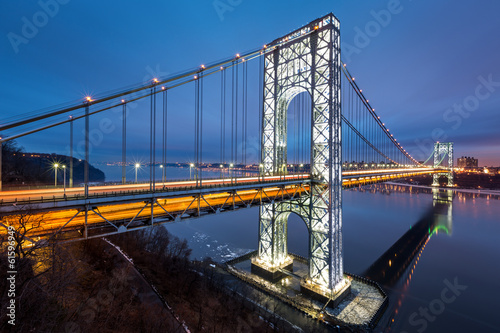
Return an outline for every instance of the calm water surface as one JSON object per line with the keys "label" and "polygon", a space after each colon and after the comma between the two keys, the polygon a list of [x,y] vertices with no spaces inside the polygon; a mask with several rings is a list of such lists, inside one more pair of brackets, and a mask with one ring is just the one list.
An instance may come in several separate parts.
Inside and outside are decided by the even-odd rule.
{"label": "calm water surface", "polygon": [[[378,185],[367,189],[345,190],[343,194],[343,231],[345,271],[360,275],[378,271],[377,278],[389,295],[389,306],[375,331],[380,332],[500,332],[500,317],[498,307],[500,296],[500,201],[497,197],[458,193],[452,198],[452,203],[433,204],[433,196],[430,190],[388,185]],[[257,248],[258,232],[258,208],[253,208],[167,225],[168,230],[177,236],[188,239],[193,251],[192,258],[209,257],[222,262]],[[298,216],[291,214],[288,223],[289,251],[308,256],[308,237],[306,225]],[[406,262],[397,261],[389,268],[383,269],[390,247],[396,252],[413,253]],[[170,168],[171,179],[188,177],[189,169]],[[143,170],[144,181],[149,178],[147,171]],[[118,180],[122,175],[114,168]],[[133,177],[133,171],[126,176]]]}

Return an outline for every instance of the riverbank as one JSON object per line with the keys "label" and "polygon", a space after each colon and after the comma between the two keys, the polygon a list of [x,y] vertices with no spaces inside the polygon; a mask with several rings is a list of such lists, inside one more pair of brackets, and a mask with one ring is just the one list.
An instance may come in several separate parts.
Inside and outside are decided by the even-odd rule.
{"label": "riverbank", "polygon": [[393,182],[385,182],[384,184],[400,186],[404,186],[418,188],[433,190],[432,189],[450,190],[454,192],[465,193],[470,193],[484,195],[491,195],[500,196],[500,190],[480,189],[469,189],[453,187],[437,187],[422,185],[418,185],[405,183]]}

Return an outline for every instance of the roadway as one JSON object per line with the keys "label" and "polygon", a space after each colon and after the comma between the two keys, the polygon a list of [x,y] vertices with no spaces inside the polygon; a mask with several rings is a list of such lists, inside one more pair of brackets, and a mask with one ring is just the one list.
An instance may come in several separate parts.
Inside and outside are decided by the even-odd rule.
{"label": "roadway", "polygon": [[[39,237],[46,238],[55,234],[66,239],[96,237],[151,226],[151,216],[154,216],[154,223],[173,222],[209,214],[213,214],[245,208],[275,201],[289,200],[308,193],[310,188],[310,174],[293,174],[284,176],[274,176],[215,179],[202,180],[202,187],[193,180],[182,181],[160,182],[155,184],[155,191],[151,191],[150,183],[100,186],[89,187],[89,197],[85,198],[83,187],[70,188],[65,190],[60,188],[17,191],[5,191],[0,193],[0,213],[3,225],[11,225],[22,229],[21,220],[37,226],[29,232],[29,237]],[[343,171],[343,187],[358,186],[441,171],[431,168],[404,168],[388,170]],[[0,228],[0,234],[6,233],[6,228]]]}
{"label": "roadway", "polygon": [[[273,187],[260,189],[237,191],[232,194],[226,192],[194,196],[176,197],[165,199],[155,199],[151,208],[151,201],[140,201],[130,203],[89,207],[87,219],[85,222],[85,211],[84,207],[77,208],[42,212],[34,212],[27,210],[17,214],[3,217],[2,223],[15,226],[17,230],[23,228],[18,221],[22,220],[31,225],[37,226],[29,232],[29,237],[47,237],[62,229],[67,235],[63,238],[82,238],[85,229],[88,237],[93,237],[140,228],[151,225],[151,215],[154,215],[154,222],[172,222],[200,216],[245,208],[276,200],[287,200],[293,198],[297,198],[308,191],[308,186],[290,185],[285,187]],[[6,229],[2,228],[0,234],[6,233]]]}
{"label": "roadway", "polygon": [[[343,171],[342,175],[343,179],[343,186],[348,187],[366,184],[376,182],[381,182],[395,179],[437,172],[434,168],[402,168],[398,169],[387,169],[367,170]],[[66,200],[77,199],[84,196],[84,187],[41,189],[35,189],[11,191],[4,191],[0,192],[0,204],[16,202],[33,201],[46,199],[63,198]],[[210,179],[202,180],[202,184],[201,188],[208,187],[215,187],[234,186],[253,183],[261,183],[265,186],[273,186],[273,182],[300,180],[305,180],[310,179],[310,174],[292,174],[283,176],[245,177],[236,178]],[[89,186],[89,196],[108,194],[118,195],[133,192],[147,192],[152,190],[152,185],[149,183],[94,186]],[[155,191],[159,191],[168,189],[187,188],[200,188],[195,180],[187,180],[183,181],[179,181],[159,182],[155,183]]]}
{"label": "roadway", "polygon": [[[16,202],[31,201],[46,198],[64,198],[69,199],[76,198],[80,198],[85,195],[84,187],[62,188],[62,187],[57,188],[20,190],[12,191],[0,191],[0,200],[2,203],[16,201]],[[202,187],[208,187],[235,186],[245,184],[262,182],[262,184],[283,181],[305,179],[309,179],[309,174],[293,174],[295,175],[277,176],[253,177],[206,179],[202,179]],[[128,184],[89,186],[89,196],[107,194],[114,194],[119,195],[134,192],[148,192],[152,190],[152,185],[149,183]],[[200,188],[197,184],[196,180],[187,180],[183,181],[155,182],[155,191],[180,188]]]}

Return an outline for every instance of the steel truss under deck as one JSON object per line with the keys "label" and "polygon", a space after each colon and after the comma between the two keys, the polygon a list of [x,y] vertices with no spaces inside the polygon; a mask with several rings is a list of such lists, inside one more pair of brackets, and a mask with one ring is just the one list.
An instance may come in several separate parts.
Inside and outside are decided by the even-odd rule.
{"label": "steel truss under deck", "polygon": [[296,199],[310,194],[310,180],[306,178],[263,183],[230,185],[223,187],[213,187],[169,190],[98,197],[92,199],[51,201],[36,203],[27,202],[14,205],[0,206],[1,225],[6,229],[10,226],[16,227],[20,216],[24,214],[32,215],[34,220],[38,218],[44,220],[43,225],[26,236],[32,239],[39,238],[45,241],[55,240],[60,241],[98,237],[150,227],[157,223],[178,222],[188,219],[262,205]]}

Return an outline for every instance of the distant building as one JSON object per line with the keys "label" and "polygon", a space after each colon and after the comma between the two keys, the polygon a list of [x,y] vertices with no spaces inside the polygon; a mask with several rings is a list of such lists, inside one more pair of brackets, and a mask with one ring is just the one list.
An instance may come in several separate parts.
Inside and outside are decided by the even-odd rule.
{"label": "distant building", "polygon": [[478,159],[476,159],[472,157],[463,156],[460,158],[458,158],[457,163],[457,167],[461,168],[472,167],[478,167]]}

